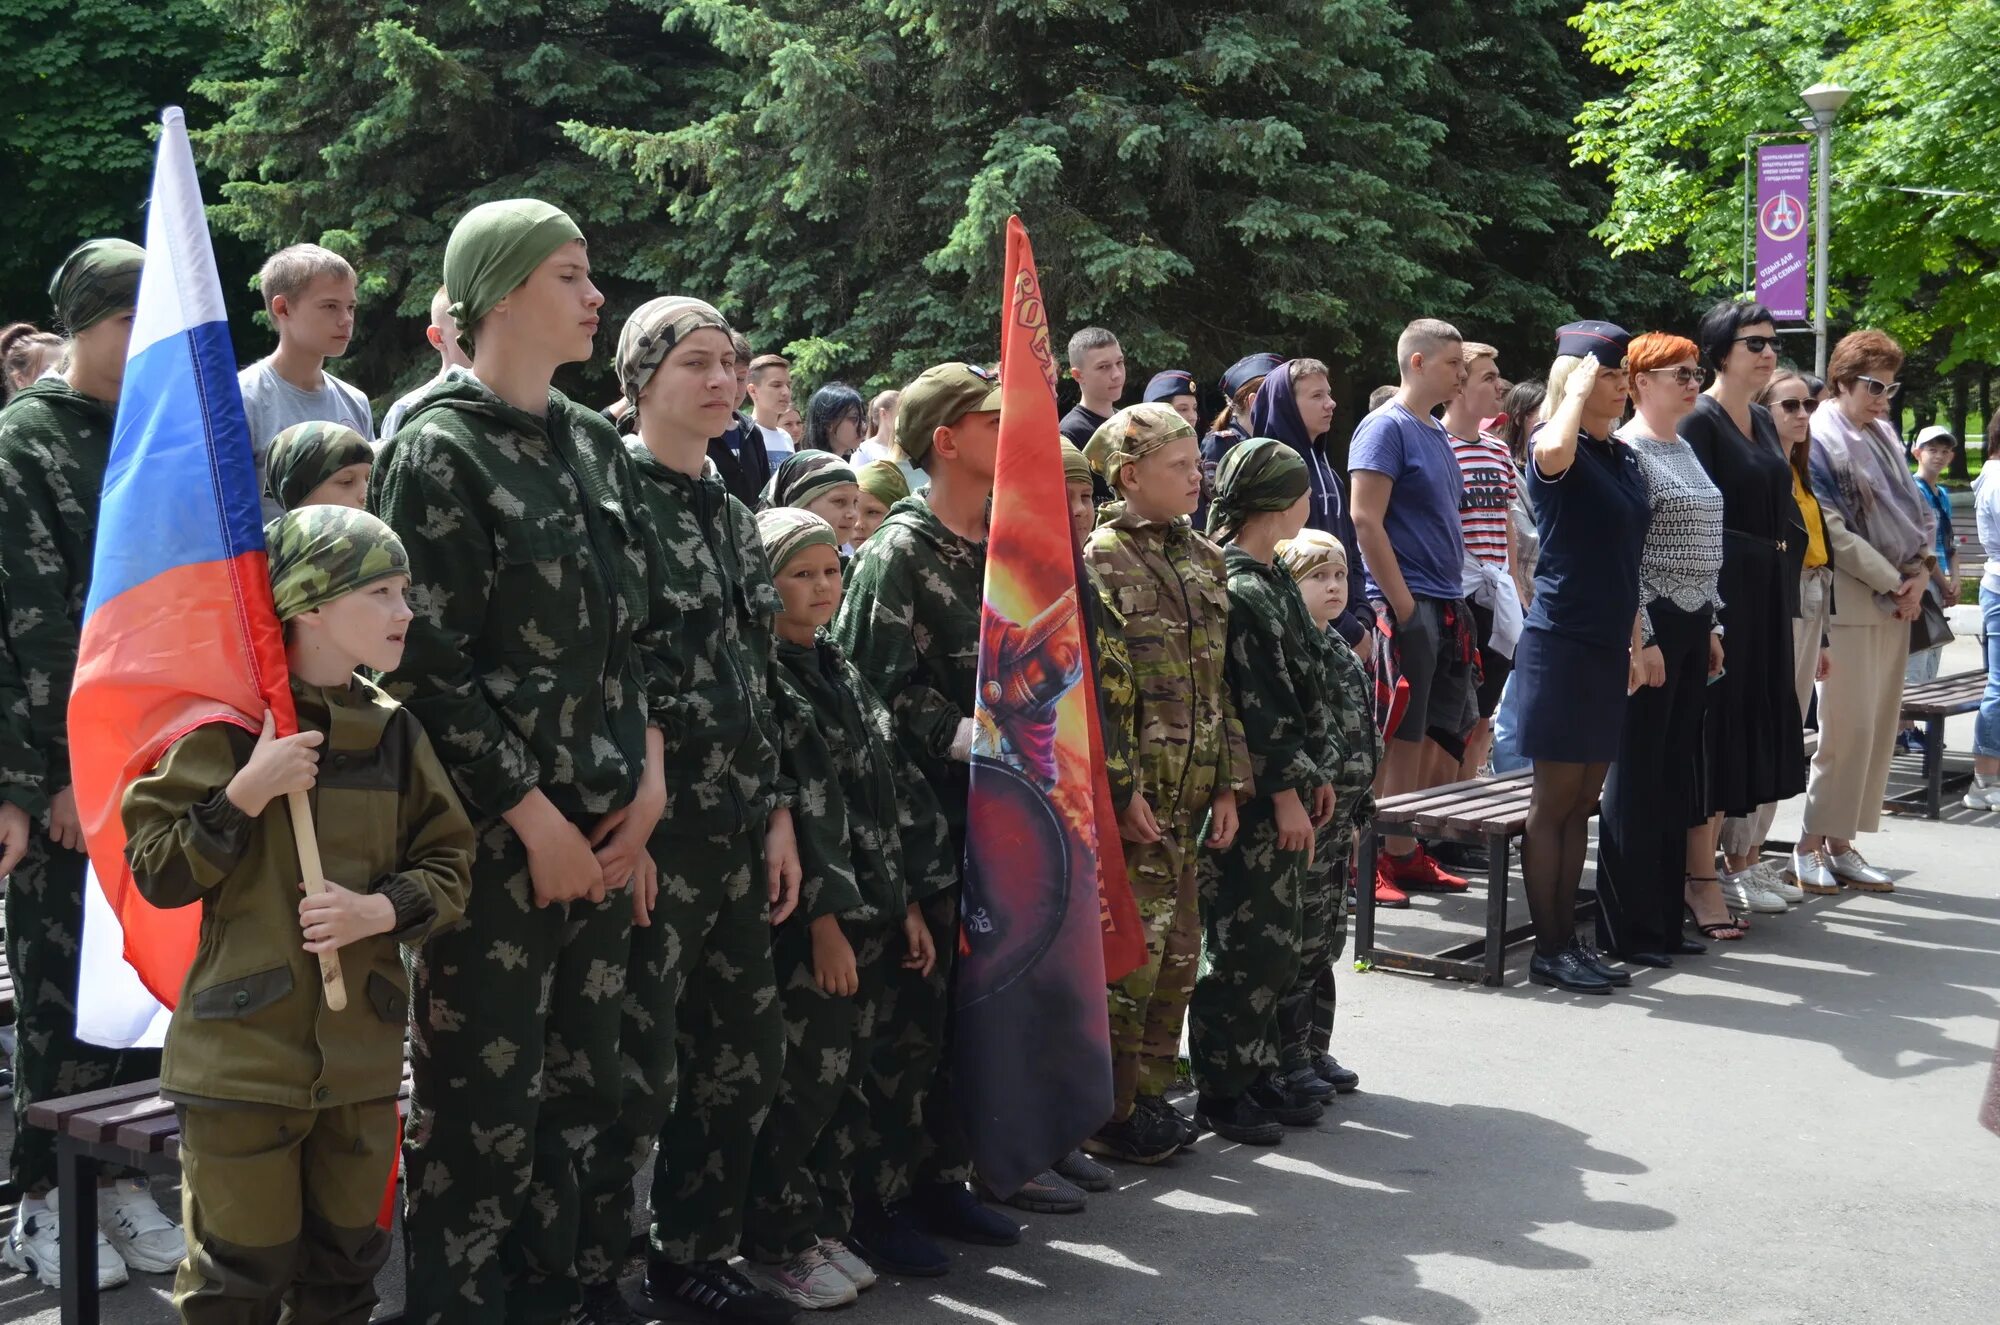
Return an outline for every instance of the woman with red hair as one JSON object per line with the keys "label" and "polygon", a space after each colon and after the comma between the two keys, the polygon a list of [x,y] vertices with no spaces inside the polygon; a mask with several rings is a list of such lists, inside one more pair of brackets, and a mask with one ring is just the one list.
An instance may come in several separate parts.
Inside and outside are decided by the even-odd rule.
{"label": "woman with red hair", "polygon": [[[1721,670],[1723,653],[1717,580],[1723,557],[1723,498],[1691,449],[1676,433],[1695,404],[1703,381],[1696,345],[1683,337],[1649,332],[1632,340],[1626,356],[1636,413],[1617,435],[1636,454],[1647,481],[1651,519],[1640,560],[1640,647],[1635,661],[1643,681],[1625,706],[1618,753],[1602,792],[1598,881],[1599,937],[1611,954],[1630,964],[1669,967],[1675,954],[1699,949],[1682,941],[1683,859],[1687,831],[1706,817],[1701,801],[1704,703],[1708,679]],[[1741,938],[1734,925],[1705,926],[1711,938]]]}

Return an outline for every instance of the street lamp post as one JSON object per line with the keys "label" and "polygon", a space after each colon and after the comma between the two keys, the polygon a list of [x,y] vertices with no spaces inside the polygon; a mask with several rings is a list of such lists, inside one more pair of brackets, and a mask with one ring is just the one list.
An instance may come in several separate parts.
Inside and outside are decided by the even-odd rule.
{"label": "street lamp post", "polygon": [[1800,96],[1811,112],[1811,122],[1817,134],[1816,208],[1814,274],[1814,323],[1816,376],[1825,379],[1828,361],[1828,257],[1830,222],[1831,154],[1832,129],[1835,119],[1852,94],[1851,90],[1834,83],[1821,82],[1806,89]]}

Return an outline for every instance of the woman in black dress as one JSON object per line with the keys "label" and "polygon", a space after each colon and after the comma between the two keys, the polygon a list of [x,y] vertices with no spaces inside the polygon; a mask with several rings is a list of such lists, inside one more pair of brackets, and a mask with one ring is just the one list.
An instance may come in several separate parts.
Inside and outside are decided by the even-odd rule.
{"label": "woman in black dress", "polygon": [[1800,713],[1793,689],[1791,620],[1797,611],[1798,578],[1786,551],[1806,534],[1792,491],[1792,474],[1769,411],[1755,402],[1777,367],[1778,338],[1773,317],[1762,304],[1746,301],[1719,304],[1703,318],[1697,340],[1715,380],[1680,426],[1680,433],[1724,498],[1724,546],[1719,588],[1727,665],[1707,696],[1705,727],[1708,821],[1689,832],[1685,897],[1699,927],[1732,926],[1730,902],[1758,911],[1781,912],[1787,908],[1780,896],[1744,882],[1734,897],[1724,896],[1716,868],[1717,838],[1722,816],[1752,814],[1763,803],[1786,800],[1805,788],[1806,771]]}

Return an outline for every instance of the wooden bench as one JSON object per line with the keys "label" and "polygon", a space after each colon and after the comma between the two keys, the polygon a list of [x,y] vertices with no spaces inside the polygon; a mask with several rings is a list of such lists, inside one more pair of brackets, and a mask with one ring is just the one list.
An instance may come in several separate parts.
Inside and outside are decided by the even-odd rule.
{"label": "wooden bench", "polygon": [[[174,1104],[159,1097],[157,1079],[37,1102],[28,1106],[27,1124],[55,1132],[56,1142],[61,1284],[60,1307],[62,1325],[99,1325],[99,1294],[96,1278],[96,1189],[101,1165],[112,1164],[171,1174],[178,1171],[180,1130]],[[406,1104],[411,1084],[407,1064],[398,1098]],[[372,1325],[386,1325],[401,1320],[401,1316],[378,1317]]]}
{"label": "wooden bench", "polygon": [[[1532,924],[1509,930],[1507,920],[1511,842],[1524,834],[1531,788],[1528,771],[1500,777],[1475,779],[1385,799],[1378,803],[1373,831],[1361,833],[1356,863],[1356,964],[1497,985],[1504,984],[1505,948],[1532,936]],[[1416,953],[1381,947],[1375,941],[1376,920],[1373,882],[1380,835],[1413,836],[1485,846],[1489,856],[1484,937],[1434,953]],[[1582,889],[1578,895],[1579,912],[1594,907],[1595,893]]]}
{"label": "wooden bench", "polygon": [[1922,787],[1884,798],[1884,808],[1893,811],[1918,811],[1927,819],[1939,819],[1947,783],[1953,790],[1970,782],[1972,774],[1964,769],[1947,773],[1944,762],[1944,734],[1946,718],[1976,711],[1980,707],[1988,676],[1983,669],[1942,677],[1907,688],[1902,696],[1901,719],[1919,724],[1922,730]]}

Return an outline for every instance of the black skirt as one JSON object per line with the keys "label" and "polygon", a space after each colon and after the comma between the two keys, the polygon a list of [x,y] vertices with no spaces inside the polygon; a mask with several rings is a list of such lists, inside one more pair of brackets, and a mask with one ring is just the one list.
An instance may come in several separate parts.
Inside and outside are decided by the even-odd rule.
{"label": "black skirt", "polygon": [[1524,630],[1515,654],[1512,684],[1521,690],[1520,751],[1531,760],[1578,763],[1608,763],[1617,756],[1627,701],[1629,651],[1622,647],[1605,647],[1531,626]]}
{"label": "black skirt", "polygon": [[1724,628],[1724,675],[1710,687],[1704,717],[1707,813],[1747,817],[1766,804],[1785,800],[1804,791],[1807,776],[1800,716],[1794,685],[1791,609],[1797,590],[1787,593],[1786,579],[1793,576],[1787,558],[1770,539],[1726,533],[1719,587]]}

